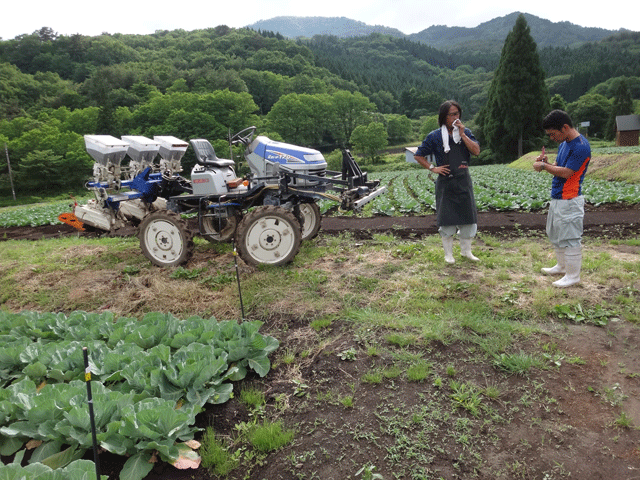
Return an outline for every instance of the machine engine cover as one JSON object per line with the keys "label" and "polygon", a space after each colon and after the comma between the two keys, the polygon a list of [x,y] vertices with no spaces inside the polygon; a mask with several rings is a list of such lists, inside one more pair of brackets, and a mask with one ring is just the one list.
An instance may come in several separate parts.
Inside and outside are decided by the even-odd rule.
{"label": "machine engine cover", "polygon": [[236,179],[235,171],[232,167],[216,168],[205,168],[196,164],[191,173],[191,181],[194,195],[221,195],[229,193],[227,182],[231,182]]}
{"label": "machine engine cover", "polygon": [[[320,151],[280,142],[274,141],[265,136],[257,136],[247,149],[246,159],[253,173],[260,177],[278,177],[280,171],[284,170],[294,173],[324,177],[326,173],[327,163]],[[314,185],[318,182],[301,179],[295,179],[294,184],[299,186]],[[267,183],[277,183],[277,179],[275,179]]]}

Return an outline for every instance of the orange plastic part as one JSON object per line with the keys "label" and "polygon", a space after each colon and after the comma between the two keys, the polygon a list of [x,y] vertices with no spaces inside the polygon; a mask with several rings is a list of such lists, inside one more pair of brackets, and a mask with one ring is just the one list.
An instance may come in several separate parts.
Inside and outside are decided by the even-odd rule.
{"label": "orange plastic part", "polygon": [[72,226],[77,229],[83,231],[85,230],[83,226],[83,223],[79,220],[77,218],[74,213],[63,213],[58,216],[58,219],[62,222]]}
{"label": "orange plastic part", "polygon": [[236,178],[235,180],[229,181],[226,182],[229,189],[237,188],[239,185],[244,184],[244,182],[243,178]]}

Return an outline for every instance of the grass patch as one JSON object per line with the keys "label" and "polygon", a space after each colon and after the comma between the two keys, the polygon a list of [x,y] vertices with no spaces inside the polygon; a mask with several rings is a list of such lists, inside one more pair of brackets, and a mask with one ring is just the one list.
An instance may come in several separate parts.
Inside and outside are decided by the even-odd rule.
{"label": "grass patch", "polygon": [[247,433],[247,437],[251,445],[260,452],[267,453],[277,450],[290,443],[293,439],[295,435],[295,430],[283,428],[282,421],[270,421],[268,420],[261,424],[252,426]]}
{"label": "grass patch", "polygon": [[229,446],[217,438],[214,429],[210,427],[206,429],[201,442],[201,446],[199,451],[202,461],[202,466],[208,469],[213,473],[219,476],[223,477],[227,475],[236,468],[239,464],[238,460],[230,450]]}
{"label": "grass patch", "polygon": [[423,361],[410,365],[407,369],[406,374],[409,381],[414,382],[422,382],[431,374],[433,365],[429,362]]}
{"label": "grass patch", "polygon": [[521,351],[516,353],[510,354],[503,353],[494,357],[494,364],[496,368],[510,374],[522,375],[526,375],[533,369],[543,369],[546,367],[546,363],[541,359],[534,355]]}
{"label": "grass patch", "polygon": [[240,401],[244,404],[250,409],[257,409],[261,407],[266,403],[265,394],[261,391],[257,389],[253,388],[243,388],[240,393]]}
{"label": "grass patch", "polygon": [[361,379],[363,383],[370,384],[378,384],[382,383],[383,377],[383,375],[381,371],[377,370],[372,370],[363,374]]}

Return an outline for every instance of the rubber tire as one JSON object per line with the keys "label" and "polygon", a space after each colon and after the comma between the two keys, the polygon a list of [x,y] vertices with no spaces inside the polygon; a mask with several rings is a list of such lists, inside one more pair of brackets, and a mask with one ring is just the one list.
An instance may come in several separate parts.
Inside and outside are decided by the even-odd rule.
{"label": "rubber tire", "polygon": [[172,268],[186,263],[192,256],[194,247],[193,238],[193,232],[188,229],[187,222],[176,213],[165,209],[147,214],[140,223],[138,235],[142,252],[154,265],[165,268]]}
{"label": "rubber tire", "polygon": [[299,222],[293,213],[280,207],[272,206],[259,206],[244,216],[237,229],[237,246],[240,257],[248,264],[256,266],[263,264],[277,266],[286,264],[292,261],[299,251],[301,240],[301,230]]}
{"label": "rubber tire", "polygon": [[227,242],[231,241],[235,234],[238,222],[238,219],[235,215],[222,220],[222,227],[221,231],[218,231],[219,227],[218,222],[219,220],[213,217],[202,217],[202,227],[203,233],[200,235],[211,243]]}
{"label": "rubber tire", "polygon": [[312,203],[302,203],[297,206],[299,210],[299,215],[298,217],[301,221],[301,240],[303,241],[315,238],[318,234],[321,228],[321,222],[322,216],[320,212],[320,207],[314,202]]}

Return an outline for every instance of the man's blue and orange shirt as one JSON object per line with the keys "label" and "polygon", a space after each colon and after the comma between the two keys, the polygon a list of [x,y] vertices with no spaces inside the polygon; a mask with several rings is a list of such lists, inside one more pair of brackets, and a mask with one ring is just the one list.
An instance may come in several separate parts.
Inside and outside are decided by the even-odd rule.
{"label": "man's blue and orange shirt", "polygon": [[562,142],[559,147],[556,162],[557,166],[569,168],[575,172],[572,176],[566,179],[554,176],[552,183],[551,196],[554,199],[570,199],[581,195],[581,187],[591,156],[591,149],[588,141],[584,136],[580,135],[573,140]]}

